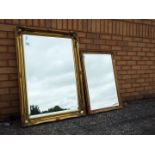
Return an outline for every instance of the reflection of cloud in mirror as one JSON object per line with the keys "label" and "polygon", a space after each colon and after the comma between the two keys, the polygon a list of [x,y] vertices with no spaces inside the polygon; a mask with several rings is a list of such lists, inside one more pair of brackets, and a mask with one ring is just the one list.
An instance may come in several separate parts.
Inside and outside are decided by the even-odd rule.
{"label": "reflection of cloud in mirror", "polygon": [[117,102],[118,104],[118,99],[117,95],[115,82],[113,70],[111,55],[103,54],[84,54],[84,58],[86,70],[87,79],[88,83],[89,92],[91,108],[93,110],[108,107],[114,106]]}
{"label": "reflection of cloud in mirror", "polygon": [[28,92],[29,105],[38,105],[41,111],[43,111],[58,105],[63,108],[73,110],[77,110],[78,107],[77,98],[76,81],[75,77],[74,64],[72,52],[72,40],[70,39],[52,37],[48,37],[28,35],[24,35],[24,46],[26,66],[26,73]]}

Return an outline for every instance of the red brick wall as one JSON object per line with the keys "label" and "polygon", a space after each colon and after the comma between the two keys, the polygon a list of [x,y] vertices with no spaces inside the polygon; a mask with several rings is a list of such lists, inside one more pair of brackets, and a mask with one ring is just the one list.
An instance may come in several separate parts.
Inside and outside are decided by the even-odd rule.
{"label": "red brick wall", "polygon": [[147,98],[151,97],[155,97],[155,20],[0,20],[0,120],[2,120],[19,116],[19,100],[18,79],[16,59],[15,38],[15,26],[19,25],[33,27],[40,27],[56,29],[63,30],[70,30],[78,32],[80,46],[80,50],[89,50],[104,51],[108,50],[113,52],[116,60],[116,66],[118,77],[118,82],[120,90],[122,100],[125,101]]}

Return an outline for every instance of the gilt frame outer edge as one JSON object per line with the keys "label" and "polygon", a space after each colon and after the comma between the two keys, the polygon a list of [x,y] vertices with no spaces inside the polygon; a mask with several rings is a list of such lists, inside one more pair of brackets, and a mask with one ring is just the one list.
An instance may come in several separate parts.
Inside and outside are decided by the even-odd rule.
{"label": "gilt frame outer edge", "polygon": [[[123,103],[121,98],[120,91],[118,83],[118,76],[116,70],[116,64],[113,52],[109,51],[97,50],[81,50],[80,56],[81,60],[83,73],[84,81],[84,87],[86,99],[87,113],[90,114],[94,114],[102,112],[106,112],[108,111],[115,110],[123,108]],[[115,78],[116,89],[118,97],[119,105],[117,106],[104,108],[93,110],[90,109],[90,99],[88,87],[87,78],[85,66],[84,59],[84,54],[110,54],[112,59],[113,70],[114,72],[114,80]]]}
{"label": "gilt frame outer edge", "polygon": [[[85,105],[84,94],[82,93],[84,88],[83,87],[82,83],[83,83],[81,76],[81,70],[82,66],[81,66],[79,49],[78,40],[76,33],[71,31],[60,31],[48,29],[39,29],[27,27],[16,27],[16,47],[17,57],[19,86],[20,93],[20,106],[21,118],[22,126],[27,126],[36,125],[42,123],[51,122],[64,119],[76,117],[83,116],[86,114]],[[74,64],[75,72],[76,84],[78,99],[79,110],[74,112],[67,112],[59,114],[54,115],[50,115],[36,118],[29,118],[28,113],[28,102],[27,95],[25,66],[26,66],[24,58],[24,51],[23,47],[22,36],[24,34],[39,35],[46,36],[68,38],[72,39]]]}

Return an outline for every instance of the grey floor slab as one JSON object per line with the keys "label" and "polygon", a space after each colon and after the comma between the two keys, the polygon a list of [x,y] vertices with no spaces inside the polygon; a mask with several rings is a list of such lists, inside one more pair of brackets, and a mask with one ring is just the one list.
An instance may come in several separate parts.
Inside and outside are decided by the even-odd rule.
{"label": "grey floor slab", "polygon": [[0,134],[3,135],[154,135],[155,133],[155,100],[147,100],[143,101],[138,101],[134,103],[134,102],[125,106],[123,109],[96,114],[78,118],[70,119],[65,120],[56,122],[42,124],[40,125],[30,127],[22,128],[19,120],[10,122],[1,122],[0,125]]}

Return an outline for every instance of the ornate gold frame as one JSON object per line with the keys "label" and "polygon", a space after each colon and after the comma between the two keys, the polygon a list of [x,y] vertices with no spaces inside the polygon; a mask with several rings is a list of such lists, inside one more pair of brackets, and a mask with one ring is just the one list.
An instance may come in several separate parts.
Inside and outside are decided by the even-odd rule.
{"label": "ornate gold frame", "polygon": [[[113,53],[109,52],[101,51],[96,51],[91,50],[87,51],[81,51],[81,56],[80,54],[81,60],[83,73],[84,83],[84,87],[85,93],[84,91],[86,99],[87,113],[92,114],[98,113],[101,112],[105,112],[107,111],[119,109],[123,107],[123,106],[120,95],[118,83],[117,78],[116,70],[116,66],[114,57]],[[103,108],[95,110],[91,110],[90,107],[90,98],[89,93],[87,80],[86,71],[84,63],[84,57],[83,55],[85,54],[110,54],[112,57],[112,61],[114,73],[114,75],[116,86],[117,92],[119,103],[119,105],[114,107]]]}
{"label": "ornate gold frame", "polygon": [[[86,114],[85,100],[84,95],[83,81],[82,76],[82,67],[80,61],[80,57],[78,45],[77,37],[76,33],[69,31],[71,32],[61,31],[55,31],[44,29],[40,29],[24,27],[17,27],[16,35],[17,45],[17,54],[19,82],[20,93],[21,111],[21,118],[22,124],[23,126],[27,126],[34,125],[46,122],[54,121],[58,120],[62,120],[68,118],[77,117],[82,116]],[[62,113],[60,114],[44,116],[36,118],[29,118],[28,111],[28,102],[27,93],[26,76],[25,67],[24,52],[22,34],[38,35],[55,37],[68,38],[72,39],[73,45],[73,53],[75,69],[76,77],[77,90],[79,107],[78,111],[72,112]]]}

